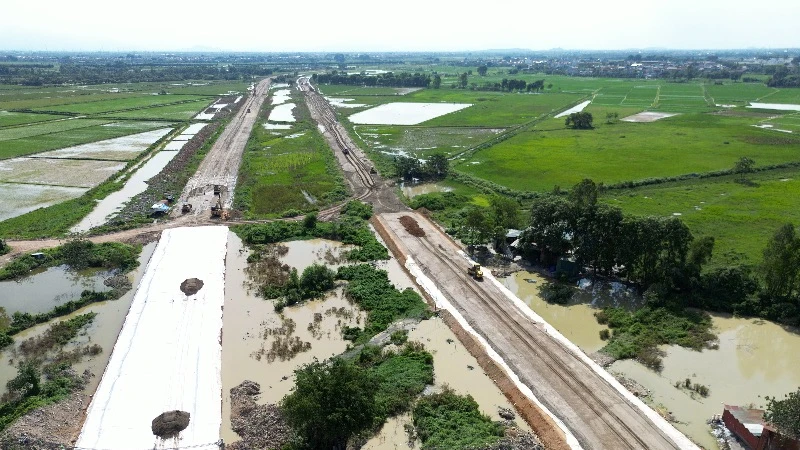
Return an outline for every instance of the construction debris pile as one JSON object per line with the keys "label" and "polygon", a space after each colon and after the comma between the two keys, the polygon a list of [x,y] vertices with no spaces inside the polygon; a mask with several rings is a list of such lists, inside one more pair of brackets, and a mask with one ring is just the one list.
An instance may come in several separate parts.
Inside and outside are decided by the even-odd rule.
{"label": "construction debris pile", "polygon": [[415,219],[409,216],[403,216],[399,218],[399,220],[409,234],[416,237],[422,237],[426,235],[425,232],[419,225]]}
{"label": "construction debris pile", "polygon": [[279,408],[275,404],[262,405],[256,404],[256,399],[260,393],[260,385],[252,381],[246,380],[238,386],[231,389],[231,422],[232,430],[238,434],[242,439],[225,447],[230,450],[248,450],[281,448],[290,441],[293,435],[292,431],[286,422]]}

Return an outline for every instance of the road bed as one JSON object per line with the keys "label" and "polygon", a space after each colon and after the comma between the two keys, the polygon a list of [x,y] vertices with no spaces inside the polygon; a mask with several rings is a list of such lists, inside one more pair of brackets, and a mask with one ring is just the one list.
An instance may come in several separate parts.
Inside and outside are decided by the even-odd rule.
{"label": "road bed", "polygon": [[[217,442],[220,438],[221,412],[221,383],[220,379],[222,311],[224,296],[225,259],[228,235],[227,227],[170,228],[164,232],[142,278],[101,382],[92,400],[76,447],[120,450],[129,449],[157,449],[195,446],[199,449],[218,449]],[[165,440],[154,436],[150,422],[162,413],[174,410],[190,413],[189,425],[176,437]],[[201,283],[183,281],[194,278],[202,281],[202,287],[192,293]]]}

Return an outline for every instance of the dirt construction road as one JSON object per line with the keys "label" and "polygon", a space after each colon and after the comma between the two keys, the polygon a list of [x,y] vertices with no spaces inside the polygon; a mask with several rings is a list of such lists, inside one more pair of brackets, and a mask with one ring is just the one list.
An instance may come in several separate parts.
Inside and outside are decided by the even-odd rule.
{"label": "dirt construction road", "polygon": [[[378,217],[402,253],[410,255],[477,332],[485,337],[521,380],[547,408],[562,420],[585,449],[669,449],[693,447],[688,440],[677,443],[592,369],[588,364],[548,334],[542,325],[534,322],[520,311],[493,282],[487,279],[481,282],[474,280],[465,273],[469,262],[457,252],[461,249],[423,217],[415,213],[386,213]],[[426,234],[422,237],[412,236],[398,220],[405,215],[415,218]],[[675,429],[663,422],[662,427],[680,435]]]}
{"label": "dirt construction road", "polygon": [[[263,79],[257,86],[218,138],[206,156],[195,174],[188,182],[181,195],[181,201],[191,203],[193,207],[192,215],[206,214],[214,202],[213,189],[215,184],[223,186],[223,205],[226,209],[230,208],[243,152],[262,105],[267,97],[271,79]],[[180,215],[180,208],[174,208],[172,216],[176,217]]]}

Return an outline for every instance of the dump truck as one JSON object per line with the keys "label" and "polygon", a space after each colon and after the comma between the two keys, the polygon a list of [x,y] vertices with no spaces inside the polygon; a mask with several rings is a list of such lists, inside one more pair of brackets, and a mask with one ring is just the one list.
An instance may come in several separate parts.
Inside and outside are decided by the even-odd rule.
{"label": "dump truck", "polygon": [[483,273],[480,264],[473,264],[472,266],[467,269],[467,273],[475,279],[478,280],[482,280],[483,278]]}

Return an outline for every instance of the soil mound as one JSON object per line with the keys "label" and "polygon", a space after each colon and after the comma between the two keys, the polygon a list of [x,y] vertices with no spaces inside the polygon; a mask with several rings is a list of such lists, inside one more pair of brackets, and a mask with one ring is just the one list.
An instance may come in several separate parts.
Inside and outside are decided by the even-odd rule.
{"label": "soil mound", "polygon": [[175,437],[183,430],[188,427],[190,420],[190,413],[182,411],[176,410],[162,413],[153,420],[151,427],[153,434],[163,439],[167,439]]}
{"label": "soil mound", "polygon": [[417,221],[413,218],[409,216],[403,216],[399,218],[399,220],[409,234],[416,237],[422,237],[426,235],[424,230],[420,227]]}
{"label": "soil mound", "polygon": [[196,294],[204,285],[203,281],[199,279],[195,278],[187,279],[181,283],[180,288],[181,291],[188,296]]}

